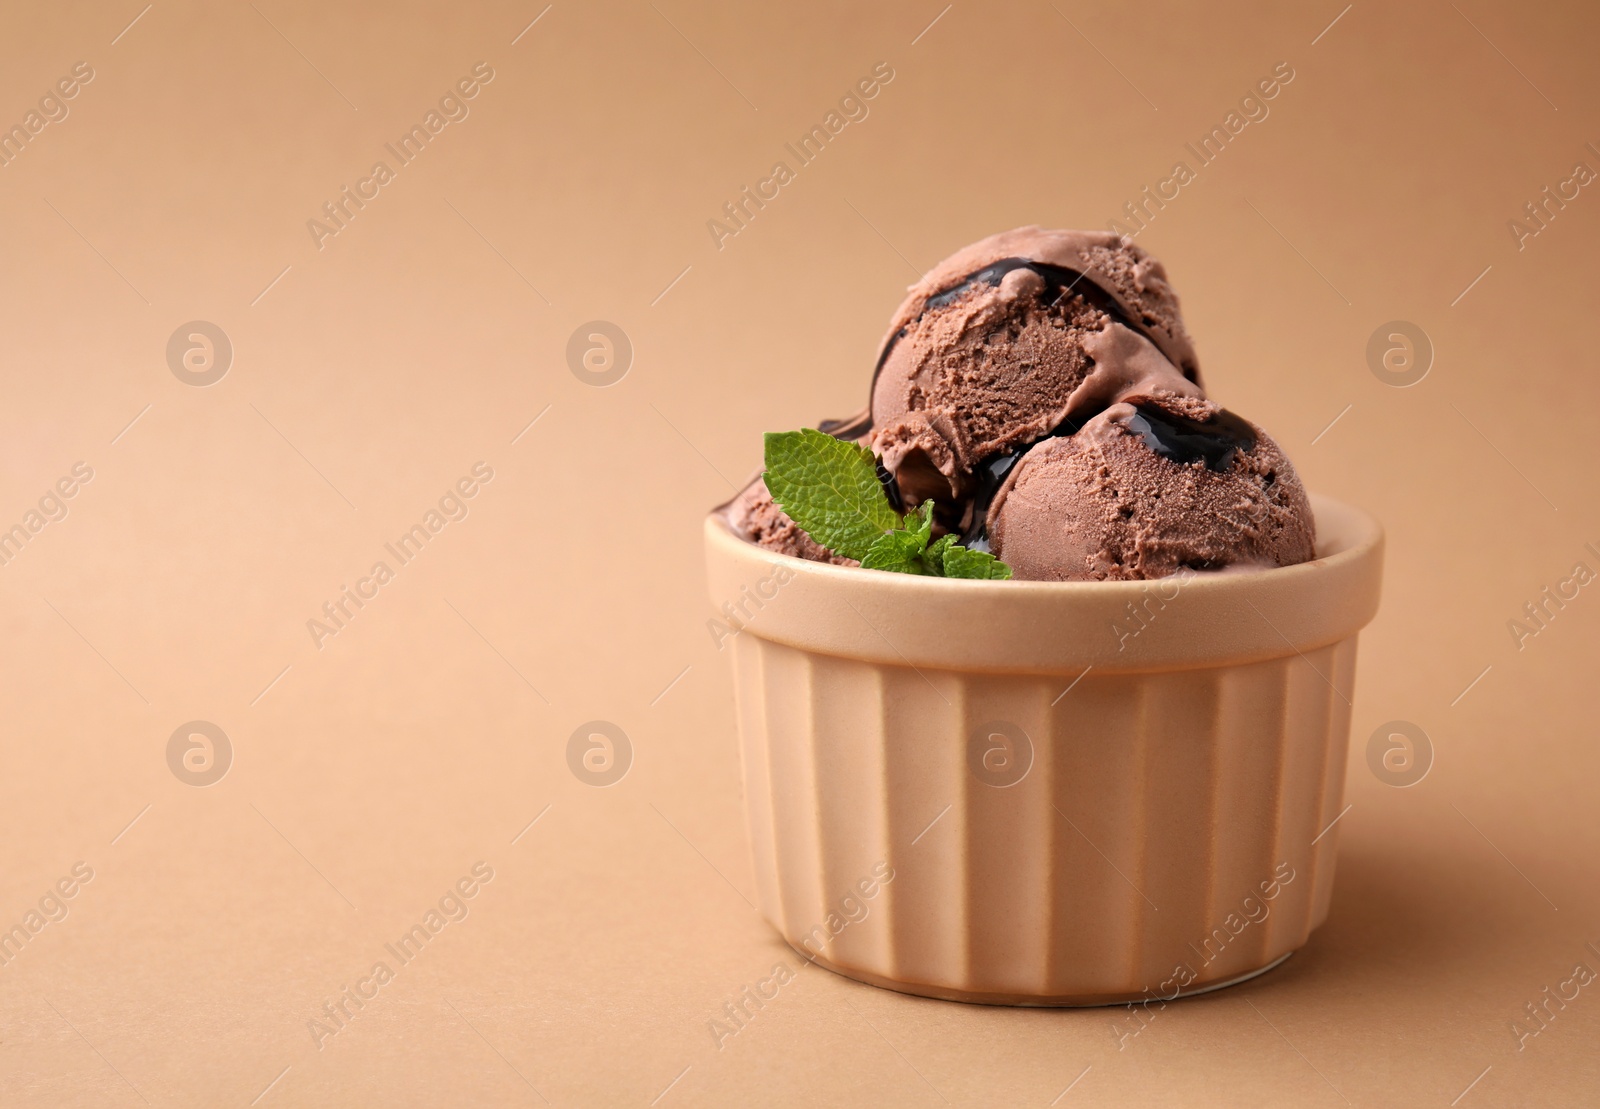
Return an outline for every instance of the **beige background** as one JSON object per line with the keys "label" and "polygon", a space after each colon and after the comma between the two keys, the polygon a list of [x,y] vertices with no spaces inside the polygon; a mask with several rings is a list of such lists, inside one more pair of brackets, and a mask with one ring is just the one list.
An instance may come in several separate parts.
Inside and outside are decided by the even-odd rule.
{"label": "beige background", "polygon": [[[1600,598],[1590,586],[1519,650],[1506,623],[1600,547],[1592,323],[1600,197],[1587,188],[1520,251],[1507,223],[1600,143],[1597,12],[1484,3],[1239,5],[1204,16],[1177,4],[795,5],[759,12],[686,3],[407,5],[133,2],[10,6],[0,13],[0,125],[11,126],[80,61],[96,76],[0,175],[1,527],[11,527],[80,460],[95,476],[0,572],[0,665],[7,676],[0,785],[0,928],[11,928],[81,860],[95,876],[0,971],[0,1102],[8,1105],[1307,1105],[1584,1105],[1600,1082],[1600,982],[1520,1046],[1509,1023],[1582,962],[1600,970],[1594,713]],[[1213,395],[1274,431],[1313,488],[1372,510],[1389,529],[1386,605],[1363,639],[1333,915],[1303,952],[1257,983],[1170,1008],[1119,1049],[1111,1013],[996,1010],[906,998],[807,969],[720,1050],[707,1022],[790,954],[751,909],[728,674],[706,631],[699,517],[757,466],[760,435],[858,408],[884,321],[918,272],[967,241],[1019,223],[1102,227],[1282,61],[1296,78],[1142,233],[1179,287]],[[880,61],[896,73],[869,111],[719,251],[705,225]],[[480,60],[496,75],[426,150],[320,250],[305,226]],[[308,622],[480,460],[494,480],[336,636],[315,645]],[[495,873],[453,922],[320,1049],[308,1024],[480,860]],[[1367,736],[1397,718],[1427,731],[1436,763],[1414,788],[1385,786],[1366,766]],[[1369,371],[1368,336],[1396,318],[1424,328],[1437,351],[1429,376],[1400,390]],[[568,769],[568,735],[596,718],[626,731],[635,761],[619,785],[594,789]],[[635,354],[621,382],[595,389],[568,371],[568,336],[596,318],[624,328]],[[235,349],[223,380],[198,389],[168,369],[167,339],[192,319],[218,324]],[[183,784],[167,763],[168,736],[198,718],[231,737],[233,765],[208,789]]]}

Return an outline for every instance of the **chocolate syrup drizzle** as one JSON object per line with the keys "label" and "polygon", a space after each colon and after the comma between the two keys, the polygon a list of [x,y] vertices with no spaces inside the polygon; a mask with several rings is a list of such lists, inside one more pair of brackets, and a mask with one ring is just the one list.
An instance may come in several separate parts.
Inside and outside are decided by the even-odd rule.
{"label": "chocolate syrup drizzle", "polygon": [[[1227,471],[1238,453],[1252,451],[1257,440],[1251,424],[1224,408],[1202,422],[1169,411],[1143,396],[1126,399],[1136,409],[1124,426],[1142,439],[1147,449],[1181,466],[1202,460],[1208,469],[1218,472]],[[973,468],[975,487],[971,501],[971,518],[960,540],[964,546],[988,551],[987,516],[994,498],[1019,460],[1035,446],[1052,438],[1071,436],[1081,429],[1093,414],[1069,418],[1040,438],[1019,446],[1015,451],[990,457]]]}
{"label": "chocolate syrup drizzle", "polygon": [[866,411],[856,416],[843,419],[825,419],[818,426],[818,430],[841,439],[858,439],[868,433],[872,427],[870,411]]}
{"label": "chocolate syrup drizzle", "polygon": [[1040,443],[1053,438],[1070,436],[1080,430],[1087,418],[1070,417],[1039,438],[1020,445],[1013,452],[997,454],[977,464],[972,471],[975,485],[971,501],[971,518],[959,541],[966,547],[989,551],[987,536],[987,516],[995,496],[1017,463],[1027,452]]}
{"label": "chocolate syrup drizzle", "polygon": [[904,514],[906,510],[904,500],[895,477],[885,467],[881,459],[875,459],[875,466],[878,479],[890,504],[897,513]]}
{"label": "chocolate syrup drizzle", "polygon": [[[1205,422],[1183,418],[1149,403],[1135,404],[1136,412],[1127,424],[1155,453],[1183,465],[1203,458],[1209,469],[1225,471],[1237,451],[1253,449],[1255,436],[1248,423],[1225,409]],[[1099,311],[1150,341],[1159,350],[1166,351],[1143,320],[1132,319],[1119,300],[1087,273],[1067,267],[1013,256],[992,263],[927,297],[912,323],[919,322],[929,311],[947,307],[978,286],[998,287],[1006,275],[1018,269],[1027,269],[1044,279],[1046,296],[1041,299],[1048,308],[1074,292]],[[1022,456],[1041,441],[1075,434],[1096,412],[1068,418],[1039,438],[980,462],[974,469],[975,488],[971,501],[971,520],[960,538],[964,546],[987,551],[987,515],[995,495]],[[824,420],[818,429],[841,439],[856,440],[869,433],[873,427],[870,409],[846,420]],[[905,512],[903,497],[894,478],[879,460],[876,469],[886,497],[897,512]],[[873,388],[891,351],[912,325],[908,324],[888,339],[878,359],[873,376]],[[1192,371],[1180,365],[1179,370],[1192,379]]]}
{"label": "chocolate syrup drizzle", "polygon": [[[996,261],[964,277],[955,283],[930,295],[912,323],[920,322],[929,311],[949,306],[978,286],[998,287],[1008,273],[1018,269],[1029,269],[1044,280],[1047,293],[1055,294],[1043,300],[1047,307],[1055,305],[1066,295],[1076,290],[1091,305],[1148,340],[1159,350],[1163,349],[1144,322],[1132,319],[1117,298],[1086,273],[1067,267],[1015,257]],[[870,408],[859,415],[841,420],[823,420],[818,429],[842,439],[859,439],[873,429]],[[909,329],[909,324],[897,331],[886,343],[876,363],[872,383],[874,387],[890,352]],[[1183,367],[1178,368],[1192,379],[1193,375]]]}
{"label": "chocolate syrup drizzle", "polygon": [[[1016,257],[996,261],[966,276],[956,283],[930,295],[913,321],[899,330],[886,342],[875,367],[873,386],[893,348],[914,323],[918,322],[931,310],[947,307],[978,286],[998,287],[1007,274],[1018,269],[1028,269],[1044,279],[1048,296],[1043,300],[1046,306],[1053,306],[1065,296],[1074,292],[1095,308],[1144,337],[1165,354],[1163,346],[1143,321],[1133,319],[1117,298],[1086,273],[1068,267]],[[1187,376],[1193,376],[1186,367],[1178,367]]]}
{"label": "chocolate syrup drizzle", "polygon": [[1253,450],[1256,440],[1254,430],[1249,423],[1230,411],[1223,409],[1204,421],[1195,420],[1152,405],[1138,403],[1145,398],[1136,398],[1133,402],[1136,410],[1125,426],[1141,436],[1148,449],[1181,465],[1203,460],[1208,469],[1218,472],[1227,471],[1237,453]]}

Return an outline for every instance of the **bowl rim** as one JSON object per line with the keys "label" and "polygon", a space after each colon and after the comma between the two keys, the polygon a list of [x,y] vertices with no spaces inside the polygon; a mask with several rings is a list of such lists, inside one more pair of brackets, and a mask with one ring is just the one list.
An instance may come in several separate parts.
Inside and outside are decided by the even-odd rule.
{"label": "bowl rim", "polygon": [[[743,607],[748,619],[727,624],[741,634],[843,657],[950,669],[1058,673],[1091,666],[1118,671],[1179,669],[1275,658],[1325,647],[1355,634],[1377,613],[1384,533],[1369,514],[1328,497],[1310,494],[1318,534],[1315,560],[1290,566],[1191,574],[1136,581],[1057,582],[949,579],[875,571],[810,561],[763,548],[737,535],[721,508],[707,515],[704,527],[713,609],[732,596],[749,601],[748,583],[782,578],[781,594],[798,593],[800,602]],[[1131,607],[1161,615],[1130,638],[1104,635]],[[1005,634],[1032,636],[1033,643],[1007,645],[1001,641]],[[974,641],[965,647],[946,642],[958,636]]]}
{"label": "bowl rim", "polygon": [[[1212,587],[1208,583],[1227,581],[1247,589],[1251,580],[1307,572],[1318,566],[1337,565],[1360,560],[1384,541],[1383,528],[1371,515],[1325,495],[1307,493],[1318,527],[1315,559],[1289,566],[1231,569],[1218,572],[1196,572],[1193,582],[1203,588]],[[1170,579],[1147,579],[1128,581],[1051,581],[957,579],[870,570],[866,572],[888,580],[880,584],[883,589],[919,591],[954,589],[965,591],[979,589],[1013,591],[1021,589],[1042,593],[1133,590],[1139,591],[1150,582]],[[724,505],[707,514],[708,531],[735,543],[747,556],[776,565],[786,565],[798,573],[815,573],[824,579],[836,575],[843,579],[859,579],[863,568],[819,562],[764,548],[735,533]],[[1359,532],[1352,537],[1341,531],[1329,536],[1323,526],[1327,523],[1343,524]]]}

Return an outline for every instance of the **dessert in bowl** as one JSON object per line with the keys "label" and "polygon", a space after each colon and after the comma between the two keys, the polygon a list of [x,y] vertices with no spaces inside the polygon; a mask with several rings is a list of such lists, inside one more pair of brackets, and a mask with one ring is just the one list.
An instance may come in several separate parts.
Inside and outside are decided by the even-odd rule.
{"label": "dessert in bowl", "polygon": [[897,311],[879,355],[868,412],[812,430],[767,437],[767,472],[705,521],[714,635],[733,659],[748,823],[763,914],[806,957],[863,981],[929,996],[1003,1003],[1068,1005],[1163,1000],[1235,982],[1270,967],[1302,945],[1329,910],[1358,633],[1377,611],[1382,545],[1379,527],[1360,511],[1306,493],[1285,454],[1263,429],[1211,402],[1164,270],[1135,244],[1112,234],[1021,228],[967,247],[928,273]]}

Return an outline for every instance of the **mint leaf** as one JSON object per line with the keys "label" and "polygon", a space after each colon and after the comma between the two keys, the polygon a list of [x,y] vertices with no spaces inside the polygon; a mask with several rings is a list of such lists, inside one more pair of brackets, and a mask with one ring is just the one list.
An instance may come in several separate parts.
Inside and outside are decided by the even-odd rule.
{"label": "mint leaf", "polygon": [[934,501],[924,500],[912,513],[907,514],[901,524],[908,534],[915,536],[919,542],[918,548],[919,552],[928,546],[932,530]]}
{"label": "mint leaf", "polygon": [[899,527],[902,521],[889,503],[878,478],[875,457],[866,448],[813,429],[765,435],[765,483],[779,507],[815,541],[842,556],[861,560],[881,536]]}
{"label": "mint leaf", "polygon": [[917,574],[926,574],[933,572],[925,568],[921,558],[924,549],[923,544],[913,533],[901,529],[882,534],[872,545],[860,561],[863,568]]}
{"label": "mint leaf", "polygon": [[932,541],[934,503],[930,499],[902,518],[889,503],[878,475],[876,458],[866,447],[811,429],[765,435],[765,483],[776,504],[815,541],[840,555],[860,561],[864,568],[923,575],[976,579],[1010,579],[1012,570],[989,553],[963,548],[952,533]]}
{"label": "mint leaf", "polygon": [[926,558],[932,526],[932,501],[924,501],[919,509],[905,517],[903,529],[887,532],[875,541],[861,560],[863,568],[918,574],[941,574],[936,564],[930,565]]}
{"label": "mint leaf", "polygon": [[921,557],[924,568],[924,572],[938,576],[945,576],[943,559],[945,550],[956,544],[956,536],[952,534],[947,534],[930,544]]}
{"label": "mint leaf", "polygon": [[989,553],[970,549],[953,543],[942,550],[942,568],[944,576],[955,578],[1004,580],[1012,578],[1012,569]]}

